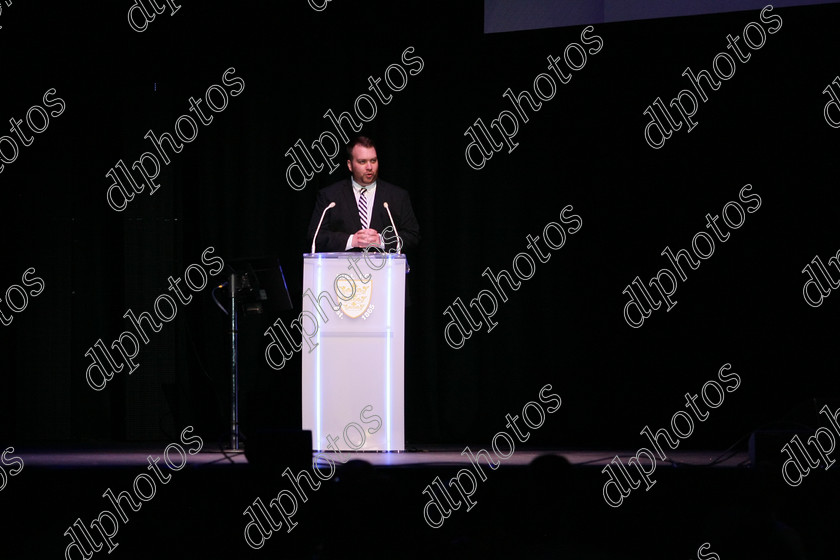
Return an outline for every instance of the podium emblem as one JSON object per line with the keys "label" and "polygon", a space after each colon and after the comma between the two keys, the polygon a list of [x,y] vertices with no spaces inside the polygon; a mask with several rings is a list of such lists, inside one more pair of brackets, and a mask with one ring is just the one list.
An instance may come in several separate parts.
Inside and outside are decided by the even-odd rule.
{"label": "podium emblem", "polygon": [[[373,278],[364,283],[359,280],[353,279],[344,274],[337,282],[336,288],[345,296],[354,293],[353,297],[349,300],[341,299],[341,309],[344,314],[350,318],[354,319],[359,317],[364,314],[371,304]],[[353,287],[355,287],[355,294],[353,288]]]}

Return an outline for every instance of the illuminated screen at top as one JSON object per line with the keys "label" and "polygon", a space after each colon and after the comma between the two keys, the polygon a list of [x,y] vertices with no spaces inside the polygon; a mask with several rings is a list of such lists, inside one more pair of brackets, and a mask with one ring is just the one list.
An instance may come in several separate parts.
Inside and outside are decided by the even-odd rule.
{"label": "illuminated screen at top", "polygon": [[[492,33],[628,21],[754,10],[759,10],[771,3],[766,0],[558,0],[484,0],[484,33]],[[772,3],[773,8],[840,3],[836,0],[778,0]]]}

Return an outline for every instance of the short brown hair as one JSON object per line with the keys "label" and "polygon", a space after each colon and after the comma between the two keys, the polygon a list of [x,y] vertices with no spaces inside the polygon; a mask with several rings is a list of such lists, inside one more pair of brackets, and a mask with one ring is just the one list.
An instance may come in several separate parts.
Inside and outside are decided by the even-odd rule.
{"label": "short brown hair", "polygon": [[346,150],[348,159],[352,160],[352,151],[355,146],[360,145],[366,148],[376,148],[374,141],[370,138],[365,136],[359,136],[351,140],[347,145]]}

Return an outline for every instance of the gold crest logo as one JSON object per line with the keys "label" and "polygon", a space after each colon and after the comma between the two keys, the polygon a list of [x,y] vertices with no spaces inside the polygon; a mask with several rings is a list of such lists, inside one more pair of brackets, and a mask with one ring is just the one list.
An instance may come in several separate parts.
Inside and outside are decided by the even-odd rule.
{"label": "gold crest logo", "polygon": [[[341,309],[344,314],[350,318],[354,319],[360,317],[368,308],[370,304],[372,296],[372,278],[366,283],[350,278],[346,275],[344,275],[337,280],[336,288],[342,294],[341,305]],[[342,298],[350,295],[353,294],[352,298],[347,301]]]}

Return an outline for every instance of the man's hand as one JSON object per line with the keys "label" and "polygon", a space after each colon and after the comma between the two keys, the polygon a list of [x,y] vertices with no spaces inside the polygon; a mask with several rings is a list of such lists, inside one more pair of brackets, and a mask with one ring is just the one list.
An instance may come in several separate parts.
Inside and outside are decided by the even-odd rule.
{"label": "man's hand", "polygon": [[360,230],[353,235],[352,247],[362,248],[380,245],[379,235],[377,231],[369,228]]}

